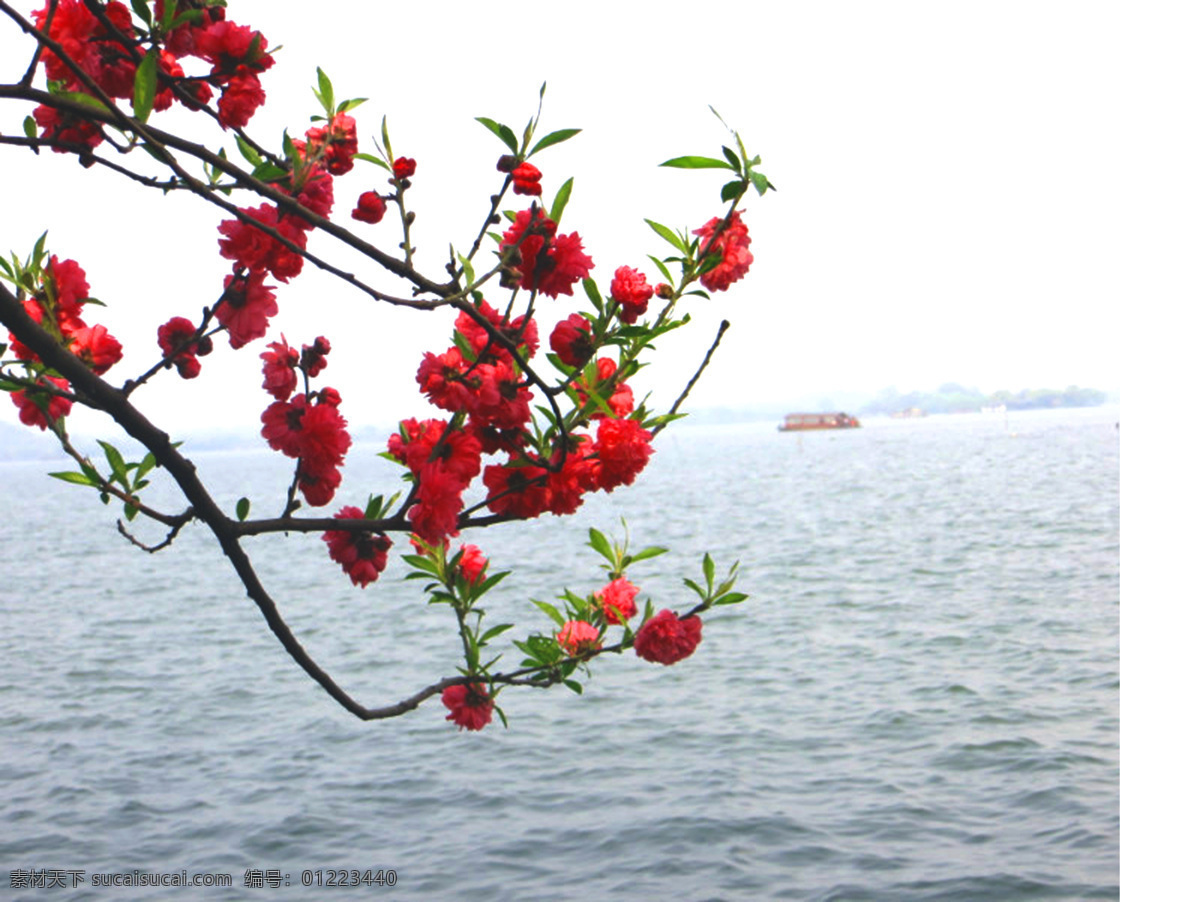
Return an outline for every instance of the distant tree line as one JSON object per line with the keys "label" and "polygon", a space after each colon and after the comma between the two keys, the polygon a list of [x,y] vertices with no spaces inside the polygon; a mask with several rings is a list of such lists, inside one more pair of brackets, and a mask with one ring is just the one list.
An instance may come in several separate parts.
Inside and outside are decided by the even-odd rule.
{"label": "distant tree line", "polygon": [[1041,389],[1024,389],[1018,392],[1000,391],[989,394],[954,383],[946,383],[933,392],[910,392],[902,394],[894,388],[885,389],[879,396],[862,407],[861,414],[890,414],[915,409],[928,413],[952,413],[977,411],[984,407],[1003,405],[1010,410],[1083,407],[1097,406],[1105,402],[1106,394],[1102,391],[1072,385],[1063,390]]}

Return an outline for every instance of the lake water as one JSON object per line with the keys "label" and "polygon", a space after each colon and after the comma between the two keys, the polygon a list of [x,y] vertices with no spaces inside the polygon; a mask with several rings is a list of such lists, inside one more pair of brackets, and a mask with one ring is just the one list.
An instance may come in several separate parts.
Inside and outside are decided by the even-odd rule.
{"label": "lake water", "polygon": [[[284,655],[205,532],[188,529],[171,549],[151,557],[132,548],[113,528],[115,513],[43,474],[58,464],[0,464],[1,729],[0,894],[7,898],[291,898],[326,895],[413,899],[978,900],[1119,898],[1118,434],[1115,408],[868,421],[863,430],[780,435],[771,424],[677,428],[662,435],[650,467],[635,487],[589,501],[580,515],[470,535],[511,577],[496,590],[490,616],[536,630],[547,624],[526,600],[600,587],[603,577],[585,543],[588,524],[613,532],[626,516],[638,545],[665,544],[673,551],[630,572],[660,608],[688,604],[679,576],[697,576],[699,555],[711,549],[720,570],[740,558],[747,603],[710,613],[697,654],[669,669],[630,656],[599,661],[582,699],[568,692],[507,692],[502,699],[512,727],[456,734],[436,700],[404,718],[364,725],[340,709]],[[425,606],[396,560],[379,585],[355,589],[312,537],[251,542],[263,580],[312,654],[366,704],[389,703],[454,670],[455,641],[446,609]],[[222,501],[250,494],[260,515],[287,475],[281,459],[265,453],[195,455]],[[232,874],[232,889],[93,889],[94,874]],[[304,889],[302,874],[330,869],[394,870],[394,888]],[[394,471],[359,448],[341,503],[363,503],[367,489],[383,491]],[[10,871],[79,870],[86,884],[74,890],[11,889]],[[290,889],[246,888],[247,872],[288,883]]]}

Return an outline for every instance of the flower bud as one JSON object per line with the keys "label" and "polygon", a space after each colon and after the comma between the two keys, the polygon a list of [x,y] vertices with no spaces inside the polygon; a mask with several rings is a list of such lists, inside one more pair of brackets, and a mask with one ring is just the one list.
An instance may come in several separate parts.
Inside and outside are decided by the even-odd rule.
{"label": "flower bud", "polygon": [[500,157],[495,167],[499,172],[506,173],[512,172],[519,164],[518,158],[513,155],[507,154]]}

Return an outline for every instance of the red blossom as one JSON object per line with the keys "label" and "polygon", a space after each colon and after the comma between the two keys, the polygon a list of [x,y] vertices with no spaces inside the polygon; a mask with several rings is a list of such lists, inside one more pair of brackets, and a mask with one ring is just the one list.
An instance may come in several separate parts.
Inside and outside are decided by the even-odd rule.
{"label": "red blossom", "polygon": [[699,617],[693,616],[680,620],[673,611],[664,610],[657,613],[641,627],[634,640],[634,648],[637,655],[651,662],[671,665],[691,655],[701,641],[702,624]]}
{"label": "red blossom", "polygon": [[464,489],[480,472],[482,451],[480,442],[473,430],[456,430],[446,433],[447,422],[443,420],[431,419],[421,421],[411,418],[401,423],[402,432],[393,434],[388,441],[388,451],[402,463],[415,473],[421,471],[430,461],[438,461],[444,470],[456,479]]}
{"label": "red blossom", "polygon": [[724,291],[733,283],[745,276],[754,258],[747,248],[751,242],[747,228],[741,219],[741,211],[734,211],[727,227],[714,240],[712,237],[723,220],[716,217],[692,233],[701,237],[701,251],[707,247],[709,253],[719,254],[723,258],[717,266],[701,275],[701,284],[710,291]]}
{"label": "red blossom", "polygon": [[477,383],[468,408],[470,412],[472,424],[479,427],[496,427],[502,429],[517,429],[527,424],[531,418],[530,403],[533,399],[533,394],[522,381],[521,375],[513,363],[479,364],[475,366],[474,373]]}
{"label": "red blossom", "polygon": [[517,246],[520,256],[521,289],[532,290],[536,284],[537,291],[550,297],[556,297],[560,294],[572,295],[573,285],[593,267],[593,260],[583,252],[582,242],[577,233],[564,236],[556,235],[557,224],[539,208],[534,212],[527,210],[518,212],[512,224],[502,237],[500,251],[503,256],[506,248]]}
{"label": "red blossom", "polygon": [[654,289],[649,284],[645,275],[638,270],[627,266],[621,266],[616,270],[610,289],[613,300],[621,305],[620,318],[624,323],[631,324],[647,311],[649,299],[654,295]]}
{"label": "red blossom", "polygon": [[469,378],[465,376],[468,365],[457,348],[451,348],[441,355],[426,352],[417,372],[417,381],[421,389],[437,407],[453,412],[469,409],[473,402],[475,389],[479,384],[479,377],[475,373]]}
{"label": "red blossom", "polygon": [[264,71],[274,65],[274,58],[266,52],[268,44],[261,32],[239,25],[227,20],[214,22],[203,30],[195,32],[195,54],[212,65],[212,78],[222,85],[230,78],[241,73],[251,74]]}
{"label": "red blossom", "polygon": [[512,170],[513,191],[517,195],[540,196],[542,192],[540,181],[542,174],[535,166],[528,162],[524,162]]}
{"label": "red blossom", "polygon": [[573,514],[582,503],[585,494],[596,490],[596,463],[592,456],[592,440],[585,435],[580,437],[575,449],[568,454],[562,468],[556,472],[550,470],[547,480],[547,487],[550,493],[549,511],[559,516]]}
{"label": "red blossom", "polygon": [[247,274],[230,274],[224,281],[225,290],[222,296],[222,301],[215,309],[215,317],[229,332],[231,346],[236,349],[266,334],[269,319],[279,312],[272,286],[265,285],[265,272],[259,268]]}
{"label": "red blossom", "polygon": [[462,492],[465,487],[459,479],[437,460],[421,468],[418,474],[416,502],[408,511],[408,517],[415,532],[428,543],[435,545],[440,544],[447,538],[458,534],[458,517],[463,508]]}
{"label": "red blossom", "polygon": [[[68,415],[73,404],[72,400],[35,388],[12,391],[11,396],[13,402],[17,407],[20,421],[26,425],[36,426],[43,431],[56,421]],[[42,376],[40,381],[47,383],[64,392],[70,388],[67,380],[59,377]]]}
{"label": "red blossom", "polygon": [[494,513],[506,514],[518,519],[532,519],[549,510],[551,501],[550,492],[545,483],[546,469],[531,465],[518,465],[512,457],[507,466],[491,465],[484,469],[483,479],[488,491],[487,507]]}
{"label": "red blossom", "polygon": [[593,595],[596,604],[602,608],[606,621],[611,625],[620,625],[623,617],[625,621],[631,620],[637,614],[637,606],[634,599],[641,589],[631,583],[623,576],[619,576]]}
{"label": "red blossom", "polygon": [[264,425],[261,433],[271,447],[289,457],[303,459],[315,476],[326,465],[340,466],[351,443],[345,421],[334,404],[318,402],[310,405],[304,394],[298,393],[289,401],[276,401],[267,407],[261,418]]}
{"label": "red blossom", "polygon": [[599,630],[585,621],[571,620],[564,623],[562,628],[556,636],[558,643],[568,655],[575,656],[584,652],[593,651],[599,648]]}
{"label": "red blossom", "polygon": [[609,357],[601,357],[596,360],[596,373],[594,381],[586,377],[576,382],[571,383],[579,398],[579,406],[582,407],[593,400],[593,395],[599,396],[609,406],[607,411],[598,403],[590,415],[590,419],[601,419],[610,413],[617,418],[628,416],[634,410],[634,399],[632,390],[627,383],[615,383],[611,382],[617,371],[617,363]]}
{"label": "red blossom", "polygon": [[335,175],[342,175],[350,171],[354,164],[354,155],[358,150],[356,119],[344,113],[337,113],[327,125],[309,128],[304,135],[313,146],[325,145],[325,162],[329,172]]}
{"label": "red blossom", "polygon": [[195,339],[196,327],[191,321],[183,317],[174,317],[157,329],[158,344],[163,353],[164,358],[175,352],[171,365],[177,369],[182,378],[189,379],[197,377],[202,367],[195,357],[207,355],[213,350],[211,337],[205,336]]}
{"label": "red blossom", "polygon": [[442,702],[450,712],[445,719],[456,723],[460,729],[478,731],[491,722],[494,704],[484,685],[479,683],[453,685],[444,690],[441,697]]}
{"label": "red blossom", "polygon": [[573,367],[582,366],[591,356],[594,350],[593,337],[591,330],[591,324],[582,314],[574,313],[556,325],[550,336],[550,345],[553,352],[567,365]]}
{"label": "red blossom", "polygon": [[331,464],[340,466],[352,442],[346,428],[346,421],[337,409],[336,403],[326,392],[331,390],[325,390],[320,395],[317,403],[310,405],[302,416],[300,426],[302,434],[301,457],[314,468]]}
{"label": "red blossom", "polygon": [[32,114],[36,124],[41,129],[40,138],[54,140],[51,150],[57,153],[69,153],[72,146],[97,147],[104,139],[99,127],[89,120],[43,105],[38,105]]}
{"label": "red blossom", "polygon": [[[536,322],[532,317],[520,316],[510,321],[485,301],[481,301],[474,309],[497,331],[516,347],[525,352],[525,359],[532,359],[539,346],[539,338]],[[469,343],[478,361],[492,363],[512,360],[512,356],[490,332],[466,311],[460,311],[455,321],[455,328]]]}
{"label": "red blossom", "polygon": [[[66,58],[75,62],[90,75],[97,74],[99,69],[99,49],[92,39],[100,26],[98,21],[80,0],[58,0],[48,32],[47,25],[50,3],[46,3],[41,10],[32,14],[38,29],[45,33],[62,47]],[[48,78],[54,81],[76,82],[75,76],[64,60],[46,50],[42,56]]]}
{"label": "red blossom", "polygon": [[654,450],[650,445],[651,433],[635,420],[603,417],[598,425],[594,448],[597,461],[597,485],[609,493],[618,485],[630,485],[645,466]]}
{"label": "red blossom", "polygon": [[103,374],[122,358],[123,352],[121,343],[109,333],[104,325],[97,325],[84,327],[69,332],[68,336],[71,342],[71,351],[99,375]]}
{"label": "red blossom", "polygon": [[81,311],[83,301],[88,298],[90,287],[83,269],[76,261],[69,259],[59,261],[58,255],[52,255],[47,271],[52,278],[54,300],[57,308],[60,322],[66,317],[77,317]]}
{"label": "red blossom", "polygon": [[[350,578],[352,583],[363,588],[375,581],[386,567],[388,551],[393,543],[387,536],[362,530],[331,530],[323,533],[322,538],[327,544],[331,559],[339,563]],[[362,519],[365,515],[359,507],[345,506],[335,515],[335,519]]]}
{"label": "red blossom", "polygon": [[287,344],[285,337],[281,336],[280,341],[268,343],[268,350],[259,355],[263,362],[263,388],[279,401],[284,401],[296,390],[298,379],[295,368],[299,366],[300,358],[299,352]]}
{"label": "red blossom", "polygon": [[[311,378],[315,378],[327,365],[327,356],[331,350],[331,343],[323,336],[318,336],[311,345],[304,345],[300,356],[299,367]],[[336,391],[331,388],[325,391]],[[341,403],[339,398],[337,403]]]}
{"label": "red blossom", "polygon": [[176,97],[174,87],[178,80],[184,78],[185,74],[176,57],[171,51],[165,49],[160,52],[158,60],[158,86],[153,105],[154,109],[160,112],[169,108],[173,103]]}
{"label": "red blossom", "polygon": [[386,202],[376,191],[367,191],[360,195],[357,205],[351,213],[353,219],[369,224],[375,224],[381,221],[386,211]]}
{"label": "red blossom", "polygon": [[[39,356],[22,343],[14,334],[9,332],[9,348],[8,353],[18,360],[33,362],[40,362]],[[29,317],[38,325],[42,325],[45,319],[45,311],[37,299],[32,297],[27,297],[22,302],[22,306]]]}
{"label": "red blossom", "polygon": [[308,504],[313,507],[321,507],[331,502],[341,481],[341,474],[335,463],[311,463],[301,457],[298,467],[299,488]]}
{"label": "red blossom", "polygon": [[[221,256],[233,261],[239,266],[251,270],[269,270],[276,279],[286,281],[298,274],[303,266],[304,258],[264,231],[239,219],[232,219],[221,222],[217,229],[224,237],[218,241]],[[296,225],[293,218],[280,218],[277,208],[265,203],[255,208],[241,208],[241,212],[252,220],[278,232],[281,237],[304,249],[307,242],[307,233]]]}
{"label": "red blossom", "polygon": [[539,282],[538,291],[552,298],[562,294],[573,295],[573,284],[585,277],[594,264],[590,256],[583,253],[582,240],[576,231],[568,235],[559,235],[553,240],[550,253],[554,265],[550,272]]}
{"label": "red blossom", "polygon": [[[334,203],[333,178],[327,170],[317,165],[306,167],[305,181],[298,192],[293,191],[299,203],[321,218],[328,218]],[[302,218],[288,214],[285,218],[298,228],[306,231],[311,230],[314,226]]]}
{"label": "red blossom", "polygon": [[465,580],[470,584],[474,585],[479,583],[483,580],[485,571],[488,565],[488,560],[477,546],[470,544],[466,544],[461,547],[462,555],[459,566]]}
{"label": "red blossom", "polygon": [[265,101],[265,94],[257,75],[251,72],[235,75],[222,86],[222,92],[218,102],[218,122],[225,128],[243,128],[248,124],[254,113]]}
{"label": "red blossom", "polygon": [[394,161],[392,165],[395,180],[402,180],[411,178],[415,173],[417,165],[415,159],[404,157],[399,157]]}

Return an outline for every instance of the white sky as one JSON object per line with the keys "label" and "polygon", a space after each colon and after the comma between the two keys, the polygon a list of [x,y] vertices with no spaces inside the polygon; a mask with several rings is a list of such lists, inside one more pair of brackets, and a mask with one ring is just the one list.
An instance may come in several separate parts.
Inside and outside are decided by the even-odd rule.
{"label": "white sky", "polygon": [[[483,114],[521,128],[547,80],[544,128],[581,127],[582,135],[538,157],[548,194],[570,175],[577,181],[563,228],[580,231],[602,286],[621,263],[652,270],[644,255],[666,251],[641,217],[694,228],[719,211],[720,173],[662,170],[656,164],[679,153],[717,154],[726,136],[709,103],[739,130],[780,191],[747,205],[755,265],[730,293],[692,307],[698,324],[662,343],[669,353],[633,383],[666,406],[689,376],[723,316],[734,323],[694,405],[791,404],[795,399],[848,392],[929,389],[950,380],[985,390],[1081,385],[1118,390],[1130,316],[1163,299],[1163,269],[1189,245],[1187,233],[1165,227],[1181,218],[1184,160],[1194,189],[1194,159],[1185,153],[1194,118],[1182,92],[1196,69],[1178,11],[1100,3],[805,3],[777,15],[712,3],[555,5],[353,3],[349,17],[296,15],[292,2],[232,3],[231,19],[260,28],[282,52],[264,79],[269,103],[252,125],[261,142],[276,146],[283,127],[301,134],[315,103],[309,91],[319,63],[342,96],[369,96],[357,112],[364,151],[386,112],[396,152],[419,160],[409,204],[417,213],[418,262],[437,276],[449,245],[469,245],[498,177],[492,166],[503,147],[472,118]],[[123,379],[155,358],[154,327],[215,299],[228,264],[216,255],[218,213],[185,196],[164,197],[64,159],[4,148],[5,217],[0,217],[0,248],[27,250],[43,228],[50,228],[50,247],[81,262],[129,359],[112,374]],[[343,284],[310,269],[278,292],[281,313],[272,326],[297,344],[322,331],[334,344],[327,381],[342,390],[351,422],[392,423],[421,409],[413,378],[420,351],[448,347],[448,319],[377,309]],[[144,390],[141,404],[187,417],[178,425],[254,423],[266,397],[258,391],[258,343],[237,355],[221,346],[196,384]],[[345,223],[358,193],[379,184],[362,163],[340,182],[335,216]],[[25,68],[18,36],[7,20],[0,24],[0,75],[13,80]],[[382,242],[399,240],[395,211],[380,226],[351,225]],[[562,297],[541,312],[542,335],[574,307]],[[9,102],[0,114],[0,128],[18,132],[24,112]]]}

